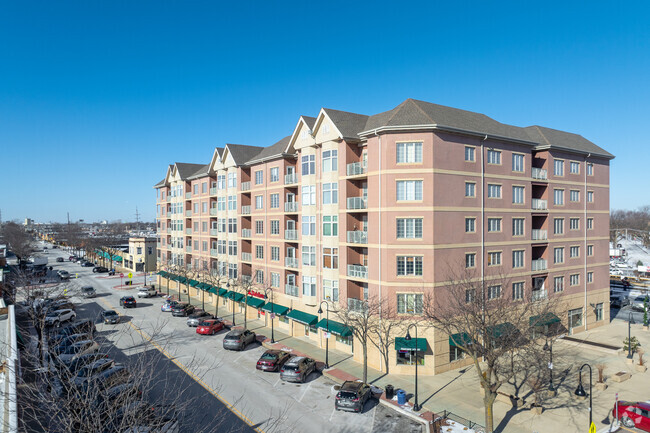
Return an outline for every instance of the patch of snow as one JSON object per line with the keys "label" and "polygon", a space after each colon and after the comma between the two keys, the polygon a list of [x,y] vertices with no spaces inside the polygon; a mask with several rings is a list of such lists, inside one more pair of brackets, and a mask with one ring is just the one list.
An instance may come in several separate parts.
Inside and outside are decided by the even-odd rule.
{"label": "patch of snow", "polygon": [[475,433],[475,430],[467,427],[460,423],[450,420],[445,421],[450,425],[440,427],[441,433]]}

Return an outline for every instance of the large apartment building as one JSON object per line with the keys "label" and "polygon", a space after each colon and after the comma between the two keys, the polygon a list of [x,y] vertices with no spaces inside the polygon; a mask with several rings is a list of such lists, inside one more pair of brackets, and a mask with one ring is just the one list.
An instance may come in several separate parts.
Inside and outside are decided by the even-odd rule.
{"label": "large apartment building", "polygon": [[[157,186],[158,268],[165,272],[173,263],[228,276],[233,281],[252,278],[254,296],[272,287],[276,328],[324,347],[323,314],[317,314],[322,301],[357,309],[368,297],[379,297],[395,304],[398,315],[406,318],[420,314],[425,293],[443,285],[451,267],[468,268],[484,276],[492,273],[509,274],[511,286],[494,288],[490,296],[506,296],[516,300],[531,292],[534,298],[560,295],[567,307],[562,322],[573,333],[609,322],[608,238],[609,218],[609,162],[614,156],[579,135],[539,126],[519,127],[503,124],[481,114],[410,99],[391,110],[370,116],[322,108],[316,118],[301,116],[291,134],[267,148],[232,144],[215,149],[209,164],[173,163]],[[463,364],[447,336],[430,329],[423,333],[427,346],[420,373],[435,374]],[[330,315],[330,346],[361,357],[348,330],[333,323]],[[397,349],[391,357],[392,373],[411,373],[408,351]],[[231,310],[243,311],[243,299],[220,299]],[[248,308],[250,317],[260,317],[265,309],[256,301]],[[381,370],[381,356],[370,350],[369,365]],[[206,299],[216,305],[217,293],[208,292]]]}

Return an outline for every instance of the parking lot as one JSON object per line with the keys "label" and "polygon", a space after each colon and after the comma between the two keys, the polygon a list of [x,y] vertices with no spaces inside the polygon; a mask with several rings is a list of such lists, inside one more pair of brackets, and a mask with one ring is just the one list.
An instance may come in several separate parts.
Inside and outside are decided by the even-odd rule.
{"label": "parking lot", "polygon": [[59,256],[67,258],[68,254],[60,250],[48,250],[46,254],[54,270],[67,269],[72,276],[70,283],[71,289],[91,284],[97,291],[97,297],[88,299],[74,298],[80,303],[79,318],[88,317],[97,318],[103,309],[114,309],[122,315],[122,322],[116,325],[96,324],[100,337],[120,351],[125,358],[151,349],[151,345],[142,343],[151,340],[157,350],[168,362],[159,365],[185,372],[197,386],[193,393],[217,399],[248,423],[262,431],[331,432],[369,432],[405,431],[421,431],[420,425],[388,408],[379,405],[374,398],[367,402],[362,413],[339,412],[333,408],[338,385],[318,372],[310,374],[305,384],[288,383],[280,380],[279,373],[263,372],[255,369],[257,361],[265,349],[257,343],[238,353],[222,349],[222,341],[228,330],[224,330],[213,336],[200,335],[186,325],[186,320],[160,311],[163,299],[159,297],[139,299],[137,308],[125,309],[119,307],[119,297],[137,294],[137,287],[125,290],[114,289],[120,282],[120,277],[109,277],[105,274],[93,274],[92,268],[83,268],[71,262],[58,263],[54,259]]}

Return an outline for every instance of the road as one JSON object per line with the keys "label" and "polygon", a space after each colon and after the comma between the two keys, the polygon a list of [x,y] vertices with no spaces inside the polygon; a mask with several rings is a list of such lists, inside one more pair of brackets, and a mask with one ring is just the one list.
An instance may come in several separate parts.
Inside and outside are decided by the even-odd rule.
{"label": "road", "polygon": [[[260,432],[369,432],[388,431],[386,421],[394,422],[400,418],[395,412],[377,404],[376,400],[370,400],[361,414],[334,411],[337,384],[318,373],[312,374],[304,384],[292,384],[280,380],[278,373],[267,373],[256,370],[255,365],[264,350],[260,345],[251,346],[239,353],[221,349],[226,330],[212,336],[197,335],[194,328],[187,327],[184,318],[176,318],[159,310],[164,300],[158,297],[138,300],[138,308],[125,310],[119,307],[119,297],[137,294],[137,288],[123,290],[112,288],[120,284],[120,277],[109,277],[105,274],[93,274],[91,269],[70,262],[56,263],[55,258],[69,255],[63,251],[49,249],[46,254],[53,269],[67,269],[74,278],[70,283],[72,288],[91,284],[99,294],[96,298],[80,300],[82,304],[78,310],[85,315],[96,317],[103,309],[114,309],[124,316],[120,325],[97,324],[100,336],[120,350],[125,357],[142,356],[143,352],[150,353],[151,345],[157,348],[157,356],[165,360],[157,367],[167,375],[176,374],[178,383],[173,386],[191,397],[202,396],[210,400],[211,409],[200,413],[189,413],[187,418],[195,422],[208,423],[221,421],[225,407],[229,408],[226,425],[235,428],[245,424]],[[392,431],[422,431],[416,424],[406,421],[403,426]],[[161,394],[168,393],[169,389],[161,384]],[[225,425],[221,425],[213,431],[225,431]],[[193,380],[184,379],[181,372]]]}

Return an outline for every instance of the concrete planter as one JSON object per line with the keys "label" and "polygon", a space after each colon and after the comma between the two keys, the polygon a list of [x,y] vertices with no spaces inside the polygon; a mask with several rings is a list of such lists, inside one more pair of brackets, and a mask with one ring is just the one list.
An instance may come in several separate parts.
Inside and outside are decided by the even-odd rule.
{"label": "concrete planter", "polygon": [[608,387],[609,386],[605,383],[603,382],[599,382],[595,384],[595,388],[598,390],[603,391],[607,389]]}
{"label": "concrete planter", "polygon": [[613,381],[618,382],[623,382],[629,379],[630,379],[631,375],[629,372],[624,371],[620,371],[620,372],[614,374],[609,378]]}
{"label": "concrete planter", "polygon": [[645,365],[637,365],[639,364],[635,365],[635,368],[637,372],[645,372],[647,370],[647,366]]}

